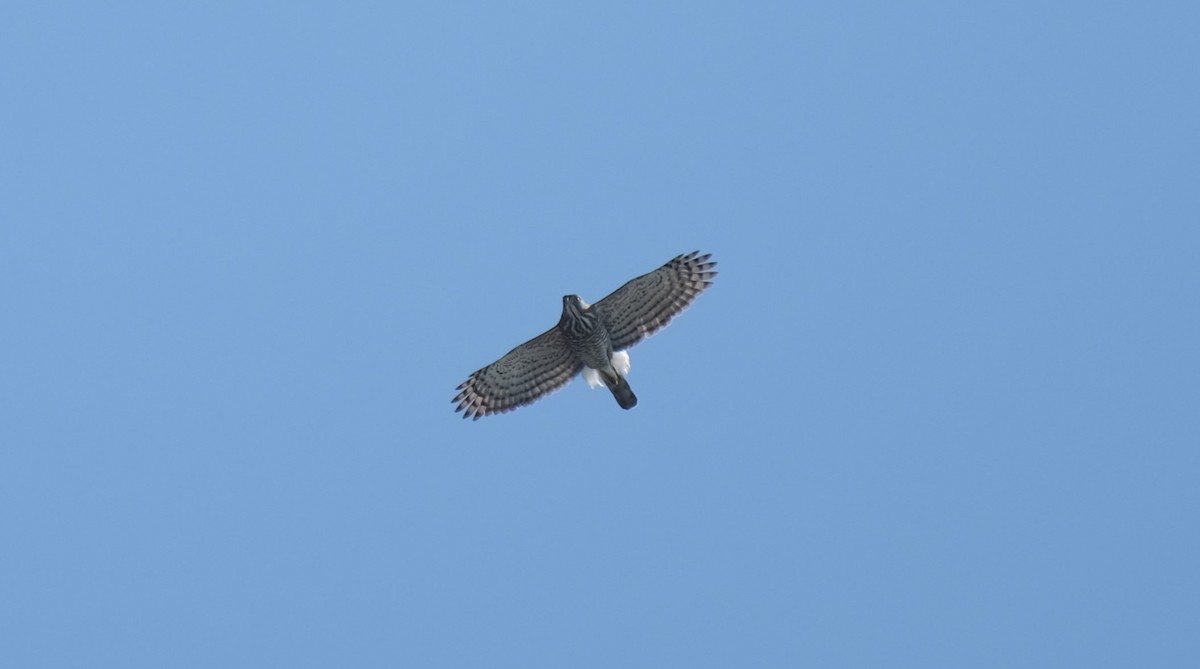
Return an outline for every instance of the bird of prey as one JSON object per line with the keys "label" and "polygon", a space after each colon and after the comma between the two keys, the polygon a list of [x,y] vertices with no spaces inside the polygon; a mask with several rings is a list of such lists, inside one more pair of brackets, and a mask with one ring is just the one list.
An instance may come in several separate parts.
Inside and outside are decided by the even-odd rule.
{"label": "bird of prey", "polygon": [[698,294],[710,285],[717,273],[713,269],[717,263],[696,251],[677,256],[659,268],[632,280],[591,306],[574,294],[564,296],[561,316],[558,324],[540,335],[516,347],[495,362],[473,373],[461,384],[452,402],[457,404],[455,411],[475,420],[487,415],[506,412],[534,401],[565,384],[581,371],[590,387],[605,384],[623,409],[632,409],[638,402],[625,377],[631,367],[627,349],[661,328],[687,307]]}

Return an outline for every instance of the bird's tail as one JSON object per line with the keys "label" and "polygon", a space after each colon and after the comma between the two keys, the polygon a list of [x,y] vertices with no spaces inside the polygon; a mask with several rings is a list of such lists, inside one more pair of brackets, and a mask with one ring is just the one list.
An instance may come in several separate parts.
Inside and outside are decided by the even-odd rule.
{"label": "bird's tail", "polygon": [[638,400],[632,390],[627,380],[619,374],[612,375],[602,374],[601,377],[603,381],[612,393],[621,408],[628,410],[636,406]]}

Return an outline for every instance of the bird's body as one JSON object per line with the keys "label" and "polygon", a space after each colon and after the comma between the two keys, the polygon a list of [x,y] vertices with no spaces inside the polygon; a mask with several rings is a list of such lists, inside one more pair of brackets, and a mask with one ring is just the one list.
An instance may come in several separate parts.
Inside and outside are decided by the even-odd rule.
{"label": "bird's body", "polygon": [[612,392],[619,405],[624,409],[630,409],[637,405],[637,399],[624,376],[629,370],[628,355],[624,354],[624,369],[618,369],[607,325],[601,313],[594,310],[577,295],[568,295],[563,297],[563,311],[558,327],[563,333],[568,346],[583,365],[590,386],[595,387],[597,378]]}
{"label": "bird's body", "polygon": [[656,270],[636,278],[591,306],[576,295],[564,295],[562,315],[557,325],[541,335],[515,348],[499,360],[475,372],[463,383],[453,401],[464,416],[475,419],[494,413],[504,412],[533,401],[565,384],[580,370],[591,387],[602,383],[610,389],[621,408],[630,409],[638,402],[625,377],[630,367],[626,349],[665,325],[709,285],[716,274],[709,256],[695,252],[678,256]]}

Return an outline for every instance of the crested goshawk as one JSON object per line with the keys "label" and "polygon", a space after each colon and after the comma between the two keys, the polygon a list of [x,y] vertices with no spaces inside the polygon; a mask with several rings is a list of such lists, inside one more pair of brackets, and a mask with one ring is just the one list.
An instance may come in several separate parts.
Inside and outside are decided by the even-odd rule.
{"label": "crested goshawk", "polygon": [[477,419],[490,414],[505,412],[534,401],[565,384],[581,371],[590,386],[595,387],[601,383],[608,387],[622,408],[629,409],[638,403],[625,377],[630,367],[627,349],[664,326],[713,281],[715,262],[697,251],[677,256],[659,268],[632,280],[594,304],[589,305],[576,295],[564,295],[562,313],[558,325],[513,349],[497,361],[473,373],[458,388],[459,392],[452,401],[465,418]]}

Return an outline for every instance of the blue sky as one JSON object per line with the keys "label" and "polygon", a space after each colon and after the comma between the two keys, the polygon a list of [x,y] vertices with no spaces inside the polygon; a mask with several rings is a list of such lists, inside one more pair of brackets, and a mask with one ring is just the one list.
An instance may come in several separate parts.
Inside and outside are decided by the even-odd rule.
{"label": "blue sky", "polygon": [[[0,665],[15,667],[790,667],[1195,666],[1200,657],[1199,455],[1200,107],[1196,6],[1188,3],[854,3],[258,3],[8,3],[0,12],[0,310]],[[631,351],[638,408],[627,412],[580,381],[532,406],[476,422],[459,420],[449,400],[464,376],[556,322],[563,293],[595,298],[692,248],[712,252],[722,274],[686,314]]]}

